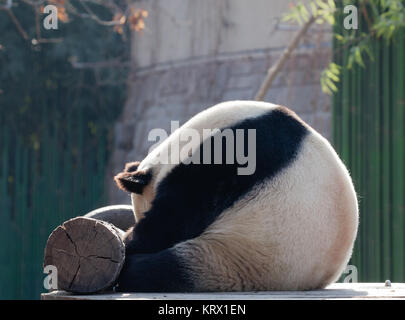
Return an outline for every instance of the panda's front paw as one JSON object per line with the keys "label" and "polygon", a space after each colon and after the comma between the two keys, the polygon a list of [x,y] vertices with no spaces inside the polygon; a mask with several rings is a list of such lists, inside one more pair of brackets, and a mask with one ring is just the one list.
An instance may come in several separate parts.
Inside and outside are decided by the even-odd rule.
{"label": "panda's front paw", "polygon": [[125,254],[128,255],[134,253],[135,253],[135,236],[134,227],[130,227],[125,233],[122,239],[125,246]]}

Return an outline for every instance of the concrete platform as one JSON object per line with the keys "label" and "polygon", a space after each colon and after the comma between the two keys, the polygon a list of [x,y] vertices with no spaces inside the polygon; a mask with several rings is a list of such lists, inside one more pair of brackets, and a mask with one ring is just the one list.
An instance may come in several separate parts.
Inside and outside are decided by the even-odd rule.
{"label": "concrete platform", "polygon": [[392,283],[390,288],[383,283],[335,283],[322,290],[306,291],[282,291],[260,292],[243,292],[221,293],[108,293],[89,295],[75,295],[62,291],[56,291],[49,293],[45,293],[41,295],[41,300],[314,300],[338,300],[389,299],[398,299],[405,300],[405,283]]}

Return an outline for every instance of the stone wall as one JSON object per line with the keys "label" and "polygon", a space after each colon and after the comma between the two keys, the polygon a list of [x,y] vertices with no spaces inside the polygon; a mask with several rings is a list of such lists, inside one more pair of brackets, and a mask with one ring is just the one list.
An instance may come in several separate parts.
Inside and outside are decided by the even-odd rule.
{"label": "stone wall", "polygon": [[[175,39],[183,49],[172,48],[173,44],[166,40],[158,45],[165,54],[160,55],[155,52],[157,48],[153,46],[156,37],[162,38],[161,26],[170,23],[165,20],[189,21],[184,17],[174,17],[178,13],[173,7],[170,15],[145,21],[156,32],[152,34],[145,33],[140,41],[139,35],[134,35],[133,44],[133,69],[129,81],[129,96],[123,112],[115,127],[115,143],[108,176],[109,195],[111,203],[128,203],[130,198],[111,183],[113,173],[119,172],[127,161],[143,160],[153,142],[147,142],[148,132],[154,128],[162,128],[170,132],[170,120],[178,120],[181,124],[200,111],[219,102],[230,100],[252,100],[269,67],[276,62],[292,35],[297,31],[292,28],[288,29],[276,20],[270,29],[276,30],[278,43],[272,42],[263,30],[256,32],[253,27],[250,32],[255,41],[245,40],[253,47],[246,51],[243,36],[239,37],[239,45],[229,45],[229,50],[223,45],[212,51],[212,43],[218,39],[205,39],[204,55],[196,54],[182,43],[190,41],[192,37],[198,37],[194,31],[184,38]],[[277,77],[267,95],[265,101],[284,105],[292,109],[307,122],[329,139],[330,136],[330,98],[321,92],[319,82],[320,72],[328,63],[330,56],[330,35],[318,28],[311,30],[301,45]],[[215,13],[211,19],[216,19],[237,22],[238,12],[236,6],[245,0],[221,1],[211,4],[226,3],[228,7],[227,15]],[[271,11],[275,17],[280,17],[287,9],[281,3],[286,1],[269,1],[255,0],[251,2],[253,12],[260,16],[261,12],[255,12],[254,2],[272,9],[272,4],[277,3],[278,12]],[[163,1],[148,1],[150,12],[162,10]],[[229,36],[238,39],[238,33],[248,37],[247,30],[238,26],[236,31],[226,31]],[[229,29],[229,25],[213,21],[212,23],[221,35],[222,28]],[[204,16],[195,16],[190,20],[198,24]],[[197,7],[204,0],[193,1]],[[168,0],[179,5],[179,0]],[[175,58],[170,60],[170,51]],[[187,16],[184,10],[179,13]]]}

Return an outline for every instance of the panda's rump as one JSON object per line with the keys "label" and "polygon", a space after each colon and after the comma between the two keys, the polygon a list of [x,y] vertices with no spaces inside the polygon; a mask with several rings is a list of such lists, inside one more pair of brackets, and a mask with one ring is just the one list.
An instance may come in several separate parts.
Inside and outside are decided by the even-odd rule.
{"label": "panda's rump", "polygon": [[226,255],[218,265],[217,258],[205,259],[206,262],[191,266],[196,274],[202,274],[200,287],[207,290],[219,283],[207,280],[206,275],[216,269],[216,278],[221,278],[222,288],[239,286],[240,290],[296,290],[322,287],[336,280],[343,270],[350,256],[357,228],[357,199],[349,175],[340,160],[325,139],[313,131],[303,141],[299,154],[293,163],[252,190],[243,199],[221,214],[215,222],[198,238],[191,241],[195,247],[202,246],[213,257]]}

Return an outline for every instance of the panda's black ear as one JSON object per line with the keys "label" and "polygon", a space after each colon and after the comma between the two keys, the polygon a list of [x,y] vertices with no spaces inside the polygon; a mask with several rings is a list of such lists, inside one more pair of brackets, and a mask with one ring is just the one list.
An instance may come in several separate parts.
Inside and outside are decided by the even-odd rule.
{"label": "panda's black ear", "polygon": [[146,171],[140,170],[139,171],[129,172],[124,171],[116,175],[114,179],[118,187],[123,190],[127,192],[132,193],[142,194],[144,187],[151,181],[152,175],[150,170]]}

